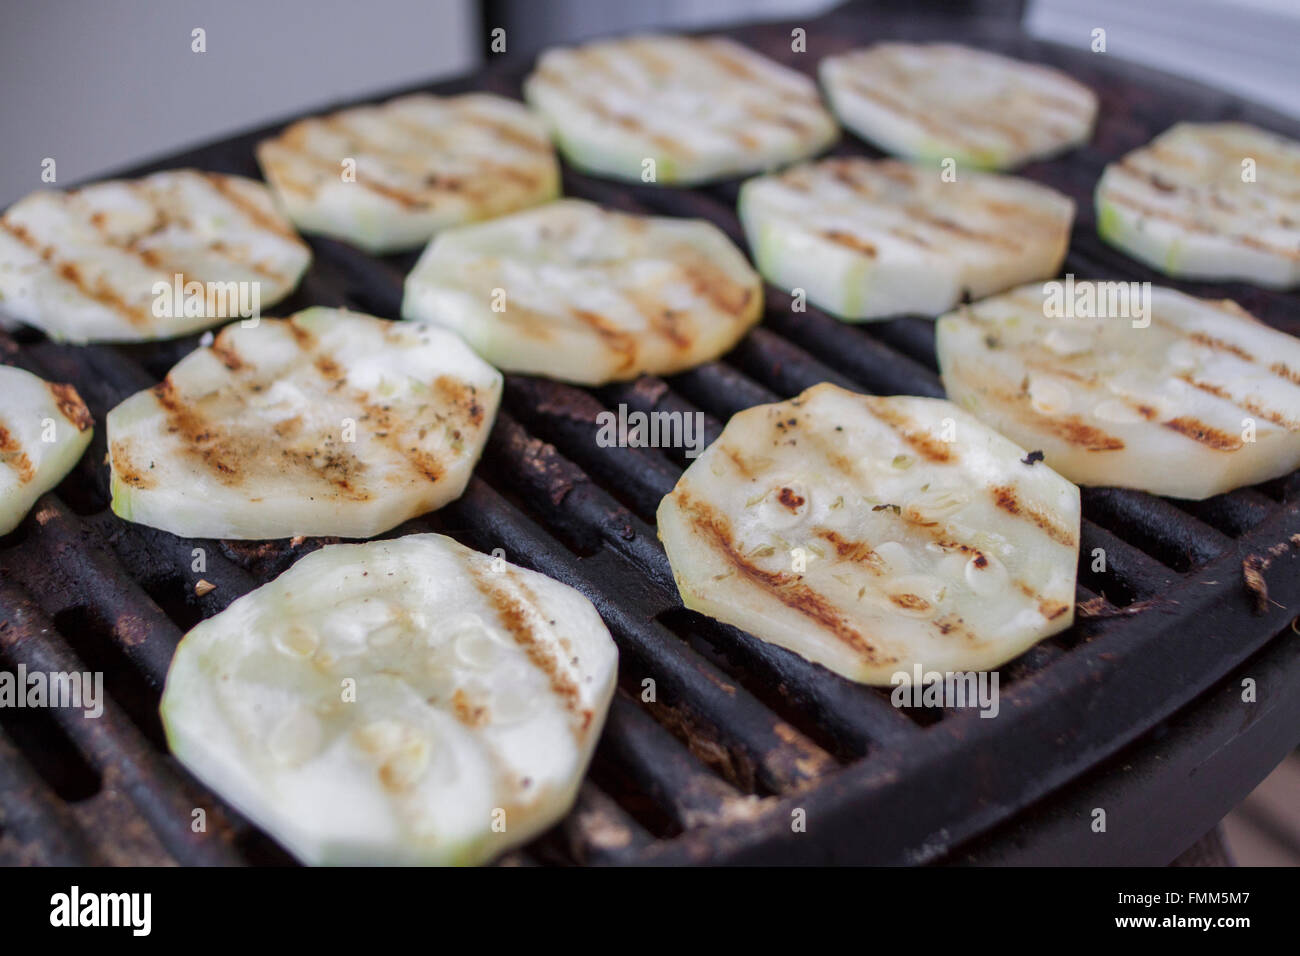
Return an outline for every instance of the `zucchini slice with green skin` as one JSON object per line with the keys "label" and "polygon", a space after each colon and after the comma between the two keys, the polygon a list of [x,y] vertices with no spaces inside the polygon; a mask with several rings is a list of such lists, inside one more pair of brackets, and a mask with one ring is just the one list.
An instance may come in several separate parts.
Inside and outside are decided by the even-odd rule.
{"label": "zucchini slice with green skin", "polygon": [[601,729],[616,681],[617,649],[590,601],[566,585],[471,550],[442,535],[422,534],[369,543],[326,546],[191,630],[180,643],[168,673],[160,710],[170,749],[191,772],[306,864],[470,865],[483,862],[547,829],[569,810]]}
{"label": "zucchini slice with green skin", "polygon": [[1107,165],[1095,191],[1098,231],[1101,238],[1161,273],[1182,278],[1241,280],[1280,290],[1300,285],[1300,143],[1244,123],[1178,123],[1146,145]]}
{"label": "zucchini slice with green skin", "polygon": [[854,133],[892,155],[936,164],[951,157],[961,167],[1009,169],[1035,159],[1047,158],[1086,142],[1090,138],[1098,107],[1097,96],[1088,88],[1055,69],[956,44],[913,44],[888,42],[828,57],[819,64],[820,79],[835,116]]}
{"label": "zucchini slice with green skin", "polygon": [[906,314],[937,315],[969,297],[980,298],[1035,278],[1055,276],[1065,256],[1074,209],[1074,201],[1052,189],[1021,178],[963,171],[955,182],[943,181],[939,170],[891,160],[831,158],[747,181],[740,191],[739,214],[760,272],[772,283],[786,290],[805,289],[808,300],[844,320],[880,319]]}
{"label": "zucchini slice with green skin", "polygon": [[[678,185],[697,184],[766,170],[814,155],[834,142],[839,134],[834,120],[821,104],[815,84],[805,76],[726,38],[640,35],[544,51],[524,85],[524,96],[547,120],[558,147],[571,164],[587,172],[628,181]],[[648,160],[654,160],[654,177],[647,177]]]}
{"label": "zucchini slice with green skin", "polygon": [[47,383],[37,376],[18,368],[0,365],[0,536],[15,529],[41,495],[57,486],[81,457],[93,436],[93,417],[72,385]]}
{"label": "zucchini slice with green skin", "polygon": [[374,106],[362,106],[299,121],[257,147],[258,162],[292,220],[303,231],[337,237],[376,254],[418,247],[443,228],[502,215],[555,198],[559,193],[559,167],[544,124],[521,104],[490,94],[474,93],[449,98],[417,93]]}
{"label": "zucchini slice with green skin", "polygon": [[154,340],[179,336],[267,308],[292,293],[312,259],[310,251],[281,214],[265,185],[245,178],[188,169],[160,172],[139,179],[106,181],[67,191],[41,190],[15,203],[0,219],[0,309],[56,339],[73,342]]}
{"label": "zucchini slice with green skin", "polygon": [[950,402],[930,398],[863,396],[824,382],[785,402],[749,408],[732,417],[718,439],[690,465],[657,510],[658,525],[684,605],[788,649],[853,681],[881,685],[913,681],[913,670],[958,672],[993,669],[1073,622],[1080,519],[1079,490],[1074,485]]}
{"label": "zucchini slice with green skin", "polygon": [[1015,441],[1043,452],[1047,463],[1078,484],[1127,487],[1179,498],[1201,499],[1290,473],[1300,466],[1300,340],[1266,326],[1230,301],[1202,300],[1165,288],[1151,288],[1148,316],[1111,304],[1110,284],[1078,281],[1073,284],[1075,304],[1067,318],[1038,283],[961,308],[938,321],[936,348],[948,397]]}
{"label": "zucchini slice with green skin", "polygon": [[182,360],[159,385],[128,398],[109,413],[107,423],[113,511],[121,517],[187,537],[264,539],[311,535],[369,538],[461,496],[494,420],[503,379],[451,332],[422,323],[392,322],[344,310],[312,308],[285,319],[263,319],[253,328],[237,322],[220,331],[210,347],[199,348]]}
{"label": "zucchini slice with green skin", "polygon": [[435,322],[457,331],[485,359],[504,371],[528,373],[588,385],[632,379],[642,374],[671,374],[711,360],[729,350],[761,318],[762,282],[742,254],[716,226],[703,220],[649,217],[610,211],[580,200],[561,200],[486,223],[449,230],[435,238],[406,279],[402,313],[405,318]]}

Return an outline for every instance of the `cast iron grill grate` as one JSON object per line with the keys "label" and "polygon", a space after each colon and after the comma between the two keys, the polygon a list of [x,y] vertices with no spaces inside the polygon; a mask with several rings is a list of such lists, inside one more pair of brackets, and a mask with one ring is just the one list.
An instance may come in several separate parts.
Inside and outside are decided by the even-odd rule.
{"label": "cast iron grill grate", "polygon": [[[926,862],[999,823],[1157,725],[1263,647],[1287,624],[1300,597],[1300,474],[1191,505],[1115,489],[1086,490],[1078,598],[1090,610],[1071,630],[1043,642],[1001,669],[1001,718],[981,721],[975,712],[910,712],[892,707],[886,691],[862,687],[681,607],[653,524],[654,510],[685,464],[676,451],[598,447],[596,414],[607,409],[704,412],[708,441],[734,411],[828,380],[871,393],[940,395],[931,322],[914,317],[854,328],[816,311],[792,312],[789,296],[769,287],[765,322],[727,356],[685,374],[589,390],[509,375],[503,409],[480,467],[461,501],[391,532],[440,531],[571,584],[593,600],[621,648],[620,688],[578,805],[556,829],[504,860],[515,864],[770,861]],[[81,463],[0,546],[0,669],[103,670],[109,696],[102,719],[86,720],[76,711],[0,711],[0,862],[286,863],[281,849],[191,779],[166,752],[155,708],[171,654],[184,631],[328,541],[194,542],[119,520],[109,513],[102,419],[118,400],[157,381],[198,339],[137,346],[68,347],[25,330],[0,337],[2,360],[77,387],[102,427]],[[1066,269],[1084,277],[1153,280],[1207,296],[1228,296],[1284,331],[1300,333],[1298,298],[1237,285],[1171,283],[1099,243],[1089,198],[1102,164],[1180,119],[1244,118],[1297,136],[1296,124],[1222,95],[1110,60],[1030,41],[1011,23],[968,21],[961,40],[1064,66],[1101,94],[1101,117],[1092,146],[1023,171],[1074,196],[1080,210]],[[342,305],[395,318],[411,255],[378,259],[331,240],[312,240],[316,260],[302,287],[276,314],[313,304]],[[811,70],[817,57],[881,37],[957,38],[957,24],[839,11],[803,25],[811,54],[790,52],[790,23],[736,29],[735,37],[798,69]],[[627,186],[565,171],[564,192],[625,209],[709,218],[744,246],[734,211],[736,183],[698,190]],[[186,165],[258,177],[251,148],[267,128],[155,163],[147,169]],[[483,88],[516,97],[524,70],[518,64],[430,89],[441,93]],[[1245,587],[1243,560],[1266,557],[1267,598]],[[847,133],[839,153],[871,153]],[[807,816],[807,833],[791,832],[796,808]],[[1094,548],[1105,549],[1106,571],[1091,570]],[[195,547],[206,552],[203,573],[191,571]],[[202,597],[193,591],[200,576],[217,587]],[[641,700],[646,679],[655,681],[655,703]],[[196,807],[206,811],[206,831],[192,827]]]}

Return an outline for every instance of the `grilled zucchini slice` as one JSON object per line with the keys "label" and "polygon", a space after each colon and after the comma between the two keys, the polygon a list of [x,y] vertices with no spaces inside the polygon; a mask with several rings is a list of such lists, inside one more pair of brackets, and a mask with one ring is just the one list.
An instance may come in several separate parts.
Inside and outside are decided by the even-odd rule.
{"label": "grilled zucchini slice", "polygon": [[1025,463],[1026,452],[949,402],[927,398],[863,396],[824,382],[791,400],[747,409],[734,416],[714,443],[689,467],[658,509],[658,525],[684,605],[788,649],[853,681],[874,684],[911,681],[914,666],[950,673],[994,668],[1073,622],[1080,514],[1078,488],[1044,465]]}
{"label": "grilled zucchini slice", "polygon": [[371,537],[461,496],[499,406],[502,378],[452,333],[421,323],[391,322],[343,310],[312,308],[283,320],[264,319],[254,328],[236,322],[222,330],[210,347],[197,349],[175,366],[161,384],[130,397],[108,413],[107,432],[112,479],[112,509],[121,517],[188,537],[264,539],[306,535]]}
{"label": "grilled zucchini slice", "polygon": [[[175,337],[247,314],[248,307],[267,308],[290,294],[309,265],[312,254],[274,204],[270,192],[260,183],[239,177],[182,168],[136,179],[108,181],[65,191],[41,190],[17,202],[0,219],[0,309],[56,339],[73,342],[154,340]],[[195,281],[204,286],[187,291],[184,286]],[[183,295],[174,295],[178,281]]]}
{"label": "grilled zucchini slice", "polygon": [[836,118],[859,136],[893,155],[932,162],[952,157],[961,166],[1003,170],[1062,152],[1089,140],[1099,104],[1092,90],[1054,69],[955,44],[883,43],[826,58],[819,65],[820,78]]}
{"label": "grilled zucchini slice", "polygon": [[669,374],[709,361],[730,349],[761,317],[762,282],[739,251],[716,226],[703,220],[646,217],[610,211],[580,200],[561,200],[522,213],[448,231],[435,238],[406,279],[402,316],[444,325],[461,334],[480,355],[501,370],[536,374],[587,385],[634,378],[641,374]]}
{"label": "grilled zucchini slice", "polygon": [[1073,201],[1057,191],[1017,177],[966,172],[954,182],[942,181],[939,170],[888,160],[833,158],[747,181],[740,190],[739,211],[757,266],[766,279],[785,290],[804,289],[810,301],[844,320],[878,319],[905,314],[937,315],[969,297],[979,298],[1035,278],[1055,276],[1065,256],[1074,209]]}
{"label": "grilled zucchini slice", "polygon": [[[545,51],[524,85],[525,98],[546,118],[558,147],[570,163],[584,171],[627,181],[682,185],[701,183],[761,171],[814,155],[836,140],[838,133],[834,120],[822,106],[814,83],[804,76],[725,38],[640,35]],[[646,160],[654,160],[654,178],[648,178]]]}
{"label": "grilled zucchini slice", "polygon": [[605,717],[616,679],[617,649],[591,602],[567,586],[468,549],[439,534],[418,534],[385,541],[324,547],[190,631],[176,649],[160,709],[170,748],[188,769],[306,864],[477,864],[529,839],[561,818],[571,805]]}
{"label": "grilled zucchini slice", "polygon": [[0,365],[0,536],[13,531],[41,495],[57,486],[78,461],[93,437],[93,418],[72,385],[48,383],[37,376],[15,367]]}
{"label": "grilled zucchini slice", "polygon": [[419,247],[444,228],[509,213],[555,198],[559,192],[559,168],[544,125],[523,105],[489,94],[474,93],[449,98],[417,93],[376,106],[362,106],[299,121],[257,147],[257,157],[266,176],[294,223],[303,231],[337,237],[377,254]]}
{"label": "grilled zucchini slice", "polygon": [[1166,275],[1195,279],[1236,279],[1283,290],[1300,284],[1300,143],[1243,123],[1179,123],[1147,145],[1106,166],[1095,192],[1098,232],[1104,240]]}
{"label": "grilled zucchini slice", "polygon": [[1179,498],[1200,499],[1289,473],[1300,466],[1300,341],[1254,319],[1233,302],[1196,299],[1166,288],[1152,288],[1148,316],[1122,316],[1102,283],[1077,282],[1073,292],[1078,303],[1105,303],[1103,308],[1070,309],[1077,317],[1056,317],[1042,286],[1033,285],[970,305],[938,320],[937,352],[948,396],[1018,443],[1044,452],[1048,464],[1078,484],[1128,487]]}

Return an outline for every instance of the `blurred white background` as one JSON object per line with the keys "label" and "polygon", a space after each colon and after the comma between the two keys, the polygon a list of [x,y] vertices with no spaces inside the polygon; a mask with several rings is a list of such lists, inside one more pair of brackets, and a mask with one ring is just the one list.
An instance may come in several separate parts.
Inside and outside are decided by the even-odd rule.
{"label": "blurred white background", "polygon": [[[485,20],[479,0],[161,0],[3,0],[0,28],[0,208],[40,185],[41,160],[54,157],[60,184],[82,180],[145,159],[343,98],[471,69],[480,61]],[[1300,115],[1300,71],[1295,64],[1300,42],[1300,0],[1028,0],[1027,26],[1036,34],[1073,45],[1086,45],[1094,26],[1107,27],[1109,52],[1177,72],[1185,72]],[[835,5],[834,0],[506,0],[535,37],[581,37],[650,24],[687,26],[810,15]],[[191,30],[205,28],[207,53],[191,52]]]}

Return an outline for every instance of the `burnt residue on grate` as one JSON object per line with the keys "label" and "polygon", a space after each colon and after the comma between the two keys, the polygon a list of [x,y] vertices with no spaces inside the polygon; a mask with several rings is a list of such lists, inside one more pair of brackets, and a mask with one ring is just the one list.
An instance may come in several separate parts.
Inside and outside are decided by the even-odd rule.
{"label": "burnt residue on grate", "polygon": [[[586,389],[514,375],[482,463],[461,500],[389,533],[439,531],[570,584],[592,599],[621,648],[620,686],[588,778],[566,820],[503,863],[577,863],[779,861],[925,862],[1028,806],[1177,711],[1280,632],[1300,603],[1300,482],[1296,475],[1193,504],[1117,489],[1085,490],[1077,623],[1001,668],[1001,714],[894,708],[888,690],[855,685],[802,658],[682,608],[653,523],[655,508],[688,463],[682,449],[604,447],[595,439],[603,411],[699,413],[707,443],[740,408],[784,398],[822,380],[877,394],[941,395],[931,321],[912,317],[860,326],[844,324],[769,287],[764,322],[727,356],[680,375]],[[192,541],[119,520],[108,512],[103,417],[116,402],[153,383],[198,341],[70,348],[26,330],[0,336],[0,360],[76,386],[97,418],[97,440],[77,467],[0,546],[0,666],[103,671],[109,699],[101,719],[63,711],[0,714],[0,863],[284,863],[284,852],[188,776],[165,752],[155,711],[170,657],[181,634],[328,541]],[[1067,68],[1100,92],[1103,106],[1093,145],[1023,171],[1074,196],[1080,214],[1066,268],[1084,277],[1158,280],[1198,295],[1231,297],[1286,332],[1300,331],[1297,297],[1237,286],[1169,282],[1105,246],[1095,237],[1090,195],[1103,163],[1183,118],[1242,117],[1296,135],[1295,125],[1221,95],[1102,58],[1029,41],[1009,21],[911,19],[872,7],[835,12],[817,21],[738,28],[735,37],[806,73],[821,55],[889,36],[962,39]],[[415,256],[373,258],[334,240],[312,239],[316,259],[300,290],[276,312],[325,303],[397,318],[404,275]],[[734,208],[736,182],[693,190],[617,184],[565,170],[564,191],[626,210],[708,218],[744,245]],[[252,147],[270,128],[152,164],[149,169],[188,165],[256,177]],[[431,91],[486,89],[516,97],[527,62],[515,62]],[[789,50],[792,27],[807,29],[809,54]],[[876,155],[847,134],[835,152]]]}

